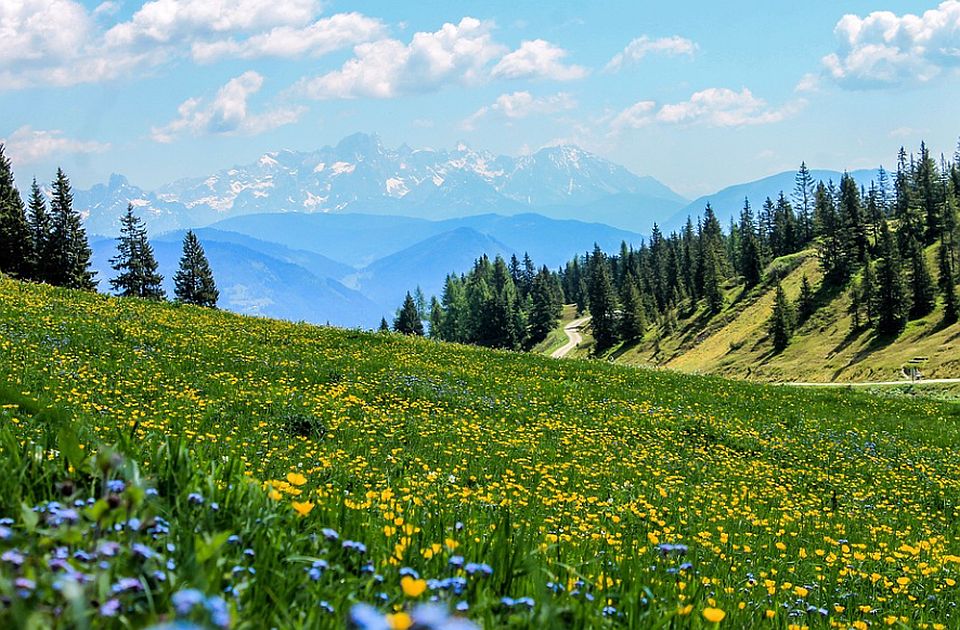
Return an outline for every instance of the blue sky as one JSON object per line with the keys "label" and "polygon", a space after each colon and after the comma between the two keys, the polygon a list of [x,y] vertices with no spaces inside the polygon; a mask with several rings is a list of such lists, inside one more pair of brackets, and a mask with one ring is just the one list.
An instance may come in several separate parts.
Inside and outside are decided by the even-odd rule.
{"label": "blue sky", "polygon": [[558,143],[574,143],[661,181],[689,197],[798,166],[801,159],[818,168],[854,169],[892,163],[899,145],[916,146],[923,137],[936,152],[953,153],[960,130],[960,1],[932,2],[865,1],[785,3],[729,1],[676,3],[625,1],[540,3],[495,1],[346,2],[334,0],[176,0],[130,1],[26,0],[0,3],[0,132],[22,185],[33,175],[47,181],[61,164],[77,186],[86,187],[118,171],[145,188],[251,161],[271,149],[317,149],[355,131],[377,132],[387,145],[450,147],[461,140],[476,148],[515,155]]}

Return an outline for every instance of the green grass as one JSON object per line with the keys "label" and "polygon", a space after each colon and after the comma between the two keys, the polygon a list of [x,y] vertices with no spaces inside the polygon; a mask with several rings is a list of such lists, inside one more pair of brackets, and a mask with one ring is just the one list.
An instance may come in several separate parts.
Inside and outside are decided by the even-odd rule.
{"label": "green grass", "polygon": [[[714,627],[714,614],[730,628],[848,627],[858,623],[957,626],[954,602],[960,599],[960,462],[960,405],[923,399],[877,397],[861,392],[779,387],[579,360],[564,361],[407,338],[241,317],[219,312],[78,293],[0,280],[0,517],[0,596],[3,627],[136,627],[180,618],[239,627],[342,627],[359,604],[369,604],[394,627],[406,627],[431,597],[445,610],[487,627]],[[187,608],[184,597],[202,595],[206,603]],[[363,543],[365,552],[342,544],[346,539]]]}
{"label": "green grass", "polygon": [[[904,332],[895,339],[880,339],[866,326],[854,332],[848,311],[850,295],[845,291],[817,295],[818,310],[798,328],[786,350],[779,354],[774,353],[768,329],[776,285],[770,278],[780,277],[788,298],[795,301],[800,291],[801,278],[806,275],[816,291],[821,278],[816,252],[808,250],[772,261],[765,271],[766,282],[746,293],[737,285],[727,284],[724,310],[712,317],[701,307],[689,314],[681,313],[675,330],[667,331],[661,326],[651,326],[641,342],[612,349],[603,355],[623,364],[664,367],[689,373],[708,373],[749,380],[778,382],[885,381],[899,379],[902,367],[915,357],[929,357],[923,368],[924,377],[931,378],[960,377],[960,324],[942,326],[942,304],[924,318],[910,322]],[[593,352],[592,339],[585,337],[585,342],[575,355],[586,358]],[[930,267],[935,270],[935,246],[927,251]]]}

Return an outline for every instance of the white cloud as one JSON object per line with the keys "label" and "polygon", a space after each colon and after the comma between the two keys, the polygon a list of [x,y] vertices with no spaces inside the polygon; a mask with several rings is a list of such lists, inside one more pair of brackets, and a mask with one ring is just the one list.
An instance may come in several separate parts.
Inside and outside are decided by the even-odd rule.
{"label": "white cloud", "polygon": [[762,99],[754,96],[749,89],[745,88],[738,92],[725,88],[709,88],[693,94],[688,100],[676,103],[663,104],[658,107],[656,102],[648,100],[638,102],[614,116],[610,125],[614,132],[656,124],[701,125],[711,127],[737,127],[780,122],[798,112],[806,103],[801,100],[793,101],[779,108],[772,108]]}
{"label": "white cloud", "polygon": [[226,56],[239,57],[319,55],[381,36],[384,27],[379,20],[354,13],[338,14],[318,19],[317,14],[321,8],[319,0],[154,0],[146,3],[128,20],[110,25],[120,6],[116,1],[109,0],[90,10],[75,0],[0,0],[0,89],[17,89],[38,85],[64,86],[105,81],[158,67],[192,53],[195,60],[208,61]]}
{"label": "white cloud", "polygon": [[805,73],[795,86],[794,91],[798,93],[809,93],[818,92],[820,89],[820,78],[818,75],[811,73]]}
{"label": "white cloud", "polygon": [[318,20],[304,27],[278,26],[268,31],[239,41],[233,38],[209,42],[205,41],[195,42],[191,50],[193,58],[199,62],[210,62],[224,57],[245,59],[270,56],[277,57],[299,57],[307,54],[317,56],[361,42],[371,40],[382,35],[384,28],[381,21],[358,13],[345,13]]}
{"label": "white cloud", "polygon": [[155,141],[163,143],[171,142],[179,135],[186,132],[195,135],[215,134],[236,135],[253,135],[296,122],[306,110],[302,107],[277,108],[256,115],[248,110],[248,99],[260,90],[263,84],[263,77],[256,72],[248,71],[223,85],[213,100],[208,103],[200,98],[191,98],[181,104],[178,109],[179,117],[166,125],[151,129],[151,136]]}
{"label": "white cloud", "polygon": [[834,30],[838,45],[837,50],[821,59],[828,76],[842,86],[855,89],[876,88],[914,82],[925,83],[940,75],[944,69],[960,67],[960,0],[946,0],[935,9],[928,10],[921,15],[907,14],[900,16],[888,11],[873,12],[863,18],[849,14],[840,19]]}
{"label": "white cloud", "polygon": [[619,71],[623,66],[638,63],[649,54],[658,54],[670,56],[685,56],[692,57],[698,49],[697,44],[691,40],[679,36],[675,36],[653,39],[645,35],[631,41],[622,52],[616,54],[606,66],[605,71]]}
{"label": "white cloud", "polygon": [[36,130],[29,126],[22,126],[16,130],[8,137],[0,140],[0,144],[5,145],[5,151],[12,161],[22,164],[37,162],[52,155],[99,153],[108,150],[111,146],[107,143],[66,138],[61,130]]}
{"label": "white cloud", "polygon": [[523,41],[520,48],[504,56],[494,67],[491,76],[513,79],[541,78],[562,81],[579,79],[585,77],[588,73],[587,69],[581,66],[564,64],[563,59],[568,55],[567,51],[543,39]]}
{"label": "white cloud", "polygon": [[128,21],[115,25],[105,34],[105,42],[111,46],[122,46],[145,42],[169,43],[202,34],[225,34],[263,30],[279,26],[304,26],[320,11],[318,0],[154,0],[144,4]]}
{"label": "white cloud", "polygon": [[494,42],[491,35],[492,24],[465,16],[458,24],[446,23],[436,32],[417,32],[408,45],[394,39],[384,39],[355,46],[355,56],[344,64],[341,69],[313,78],[301,80],[296,90],[313,99],[355,98],[360,97],[389,98],[408,93],[434,90],[446,83],[470,84],[480,82],[485,76],[485,68],[489,62],[503,54],[505,47]]}
{"label": "white cloud", "polygon": [[549,114],[572,109],[576,107],[576,101],[569,93],[563,92],[542,97],[534,97],[529,91],[518,91],[513,93],[500,95],[492,105],[482,107],[462,122],[462,127],[469,130],[473,129],[477,121],[489,114],[499,114],[508,119],[520,119],[536,114]]}

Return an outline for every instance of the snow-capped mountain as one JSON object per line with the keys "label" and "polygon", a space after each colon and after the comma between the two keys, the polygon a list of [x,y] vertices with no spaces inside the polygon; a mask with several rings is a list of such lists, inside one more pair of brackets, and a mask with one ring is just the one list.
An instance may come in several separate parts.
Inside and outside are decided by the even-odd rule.
{"label": "snow-capped mountain", "polygon": [[512,214],[563,206],[565,217],[571,217],[571,208],[600,203],[605,197],[629,195],[634,203],[619,226],[642,230],[649,227],[651,212],[666,217],[685,203],[684,199],[653,178],[636,176],[625,168],[573,146],[547,147],[531,155],[514,158],[475,150],[460,142],[453,150],[413,149],[405,145],[392,149],[385,148],[377,135],[353,134],[333,146],[310,152],[281,151],[264,154],[253,164],[238,166],[204,177],[179,180],[152,192],[138,189],[121,176],[112,176],[109,183],[76,193],[77,207],[89,211],[88,228],[92,233],[115,234],[117,220],[128,202],[135,204],[154,230],[197,227],[232,216],[266,212],[356,212],[400,215],[436,219],[487,213]]}

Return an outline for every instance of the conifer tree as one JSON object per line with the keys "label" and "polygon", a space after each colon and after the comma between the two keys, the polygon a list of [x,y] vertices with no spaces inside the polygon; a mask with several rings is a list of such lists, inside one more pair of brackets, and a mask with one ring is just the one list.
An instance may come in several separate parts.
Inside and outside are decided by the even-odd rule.
{"label": "conifer tree", "polygon": [[186,233],[183,242],[183,248],[178,270],[174,277],[175,297],[177,301],[204,307],[215,308],[219,297],[219,292],[215,284],[214,276],[202,245],[192,230]]}
{"label": "conifer tree", "polygon": [[69,181],[63,171],[58,168],[56,178],[53,183],[53,190],[50,207],[51,211],[51,228],[48,258],[50,265],[49,280],[51,284],[68,288],[94,291],[97,283],[94,279],[95,272],[90,270],[92,252],[89,246],[79,213],[73,208],[73,197]]}
{"label": "conifer tree", "polygon": [[803,161],[795,178],[795,186],[792,198],[798,211],[799,235],[802,244],[808,243],[813,237],[813,216],[815,185],[813,177]]}
{"label": "conifer tree", "polygon": [[117,255],[110,260],[111,266],[119,274],[110,281],[111,288],[122,297],[136,297],[161,300],[166,296],[162,286],[163,276],[158,273],[158,264],[154,256],[152,247],[149,242],[144,222],[133,213],[133,206],[129,203],[125,214],[121,219],[121,231],[117,246]]}
{"label": "conifer tree", "polygon": [[881,227],[881,242],[879,250],[881,257],[877,264],[876,329],[881,335],[898,335],[906,325],[909,308],[909,298],[903,277],[899,255],[895,241],[884,221]]}
{"label": "conifer tree", "polygon": [[873,325],[876,317],[876,308],[877,284],[872,259],[868,256],[864,263],[863,269],[860,282],[860,297],[866,316],[868,325]]}
{"label": "conifer tree", "polygon": [[641,337],[646,329],[646,321],[643,303],[637,287],[637,282],[633,279],[627,278],[624,284],[621,301],[620,336],[624,341],[632,341]]}
{"label": "conifer tree", "polygon": [[544,266],[534,277],[530,294],[529,337],[529,344],[534,345],[545,339],[550,332],[555,328],[561,314],[562,306],[557,299],[556,293],[552,286],[552,280],[548,269]]}
{"label": "conifer tree", "polygon": [[440,303],[436,297],[432,297],[430,303],[429,324],[430,322],[430,339],[441,339],[441,334],[444,314]]}
{"label": "conifer tree", "polygon": [[592,330],[596,345],[597,352],[602,352],[617,342],[616,301],[609,268],[606,258],[597,244],[590,258],[589,269],[589,284],[588,288]]}
{"label": "conifer tree", "polygon": [[703,294],[706,299],[709,310],[712,314],[717,314],[723,309],[724,299],[722,291],[718,257],[715,249],[709,247],[705,249],[703,256]]}
{"label": "conifer tree", "polygon": [[769,324],[770,335],[771,335],[775,352],[779,353],[783,351],[788,345],[792,335],[794,326],[794,315],[792,306],[787,299],[784,291],[782,285],[778,283],[775,298],[773,312]]}
{"label": "conifer tree", "polygon": [[944,301],[944,319],[945,323],[953,323],[957,321],[960,316],[960,307],[956,291],[955,272],[953,268],[948,248],[944,241],[941,242],[938,248],[939,275],[938,282],[941,294]]}
{"label": "conifer tree", "polygon": [[408,335],[424,336],[424,332],[423,325],[413,296],[407,291],[402,307],[399,310],[394,323],[394,331]]}
{"label": "conifer tree", "polygon": [[51,217],[47,209],[46,201],[35,178],[31,185],[31,192],[28,206],[29,210],[28,221],[31,237],[32,250],[30,260],[31,278],[39,282],[49,282],[50,274],[49,262],[50,244],[52,225]]}
{"label": "conifer tree", "polygon": [[469,317],[465,292],[463,283],[458,276],[452,274],[447,276],[441,299],[441,303],[444,313],[439,332],[439,338],[446,341],[463,343],[468,341],[467,332],[467,324]]}
{"label": "conifer tree", "polygon": [[740,271],[747,289],[754,287],[760,282],[762,275],[762,263],[758,240],[749,201],[745,198],[740,220],[740,252],[739,257]]}
{"label": "conifer tree", "polygon": [[382,317],[381,320],[379,327],[379,332],[389,332],[390,328],[388,323],[385,317]]}
{"label": "conifer tree", "polygon": [[814,295],[808,277],[804,274],[802,277],[800,290],[797,307],[798,323],[804,323],[813,313],[815,308]]}
{"label": "conifer tree", "polygon": [[4,146],[0,143],[0,271],[22,279],[30,278],[32,269],[31,261],[33,252],[32,239],[22,198],[15,184],[10,160],[4,154]]}
{"label": "conifer tree", "polygon": [[936,288],[926,261],[925,251],[919,243],[913,242],[910,248],[910,273],[911,307],[909,313],[910,319],[916,319],[924,316],[931,312],[935,305]]}

